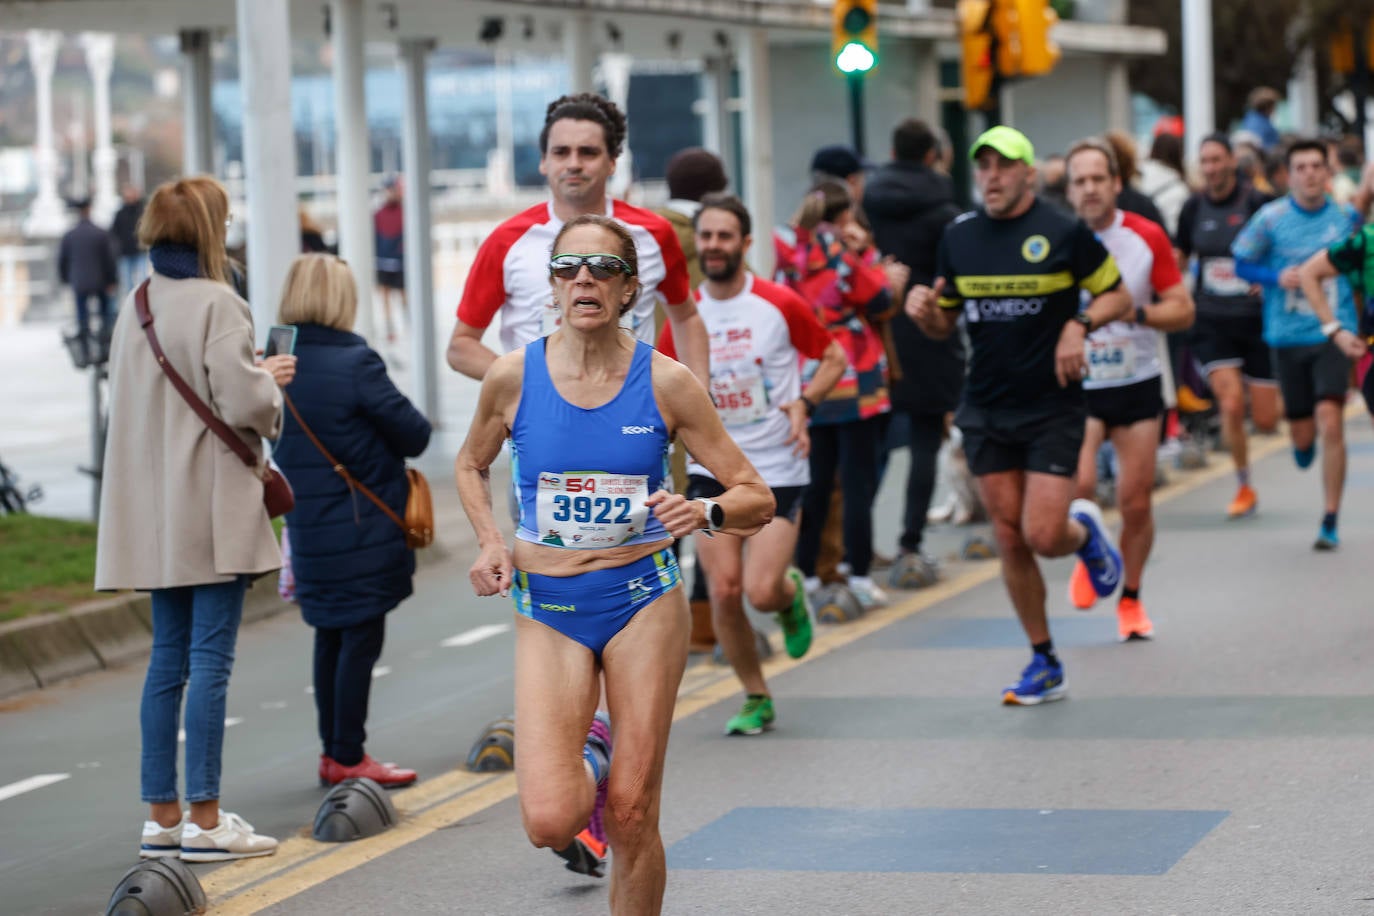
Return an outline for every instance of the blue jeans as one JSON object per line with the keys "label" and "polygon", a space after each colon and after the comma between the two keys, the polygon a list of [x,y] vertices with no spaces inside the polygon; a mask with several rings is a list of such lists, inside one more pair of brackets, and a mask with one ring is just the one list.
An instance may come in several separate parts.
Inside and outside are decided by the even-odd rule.
{"label": "blue jeans", "polygon": [[120,281],[120,299],[125,296],[147,276],[148,256],[145,251],[130,255],[120,255],[118,261],[118,269]]}
{"label": "blue jeans", "polygon": [[248,577],[240,576],[231,582],[152,590],[151,595],[153,619],[153,644],[140,709],[142,740],[141,777],[142,801],[149,803],[175,802],[178,798],[176,764],[179,722],[183,692],[186,697],[185,731],[186,801],[195,802],[218,800],[227,692]]}

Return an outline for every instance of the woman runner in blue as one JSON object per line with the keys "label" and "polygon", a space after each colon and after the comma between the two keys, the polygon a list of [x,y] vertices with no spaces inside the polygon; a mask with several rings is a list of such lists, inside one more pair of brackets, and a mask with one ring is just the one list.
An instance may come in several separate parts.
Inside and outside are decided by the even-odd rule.
{"label": "woman runner in blue", "polygon": [[[619,318],[633,303],[637,288],[635,241],[619,222],[597,214],[570,219],[555,240],[549,270],[555,305],[563,313],[560,330],[496,360],[483,382],[475,417],[455,465],[458,489],[482,550],[469,574],[477,595],[512,595],[516,605],[516,719],[520,733],[516,769],[524,828],[533,845],[556,850],[573,870],[598,875],[607,840],[617,855],[609,896],[612,913],[654,914],[660,910],[667,870],[658,824],[662,774],[675,697],[687,659],[689,612],[670,542],[702,528],[749,536],[772,519],[773,494],[723,428],[709,395],[688,369],[620,331]],[[666,447],[676,435],[727,489],[711,502],[667,493]],[[512,443],[512,469],[521,515],[513,553],[496,524],[487,474],[507,437]],[[596,711],[602,673],[617,749],[612,757],[609,725]]]}

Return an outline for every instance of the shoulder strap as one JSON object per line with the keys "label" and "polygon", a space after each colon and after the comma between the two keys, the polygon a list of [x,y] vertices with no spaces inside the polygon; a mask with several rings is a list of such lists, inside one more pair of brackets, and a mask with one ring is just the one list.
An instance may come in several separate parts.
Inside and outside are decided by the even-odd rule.
{"label": "shoulder strap", "polygon": [[146,278],[137,289],[135,298],[137,315],[159,366],[174,388],[209,429],[219,438],[249,467],[257,467],[258,461],[251,448],[226,424],[214,414],[172,366],[166,357],[153,328],[153,319],[148,302],[147,289],[150,281]]}
{"label": "shoulder strap", "polygon": [[343,478],[350,488],[355,488],[373,503],[404,532],[410,531],[403,520],[373,492],[354,477],[345,466],[336,460],[304,421],[287,392],[283,389],[283,397],[286,405],[296,422],[312,443],[339,476]]}

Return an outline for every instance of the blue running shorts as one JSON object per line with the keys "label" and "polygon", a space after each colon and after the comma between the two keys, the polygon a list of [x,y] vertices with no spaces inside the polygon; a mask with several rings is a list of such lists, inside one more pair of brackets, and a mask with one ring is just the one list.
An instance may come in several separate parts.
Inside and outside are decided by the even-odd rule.
{"label": "blue running shorts", "polygon": [[516,570],[511,592],[517,614],[544,624],[590,649],[599,661],[606,645],[621,631],[640,610],[681,583],[682,577],[676,558],[670,550],[663,549],[624,566],[592,571],[568,577],[553,577]]}

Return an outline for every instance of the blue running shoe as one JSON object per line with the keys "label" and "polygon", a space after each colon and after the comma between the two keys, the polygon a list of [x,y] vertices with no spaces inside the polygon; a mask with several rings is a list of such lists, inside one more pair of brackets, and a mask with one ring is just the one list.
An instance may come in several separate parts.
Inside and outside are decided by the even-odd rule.
{"label": "blue running shoe", "polygon": [[1313,549],[1319,551],[1332,551],[1338,548],[1340,542],[1336,526],[1323,523],[1320,528],[1317,538],[1313,545]]}
{"label": "blue running shoe", "polygon": [[1306,470],[1312,465],[1316,452],[1315,443],[1304,450],[1294,447],[1293,452],[1294,459],[1296,464],[1299,469]]}
{"label": "blue running shoe", "polygon": [[1100,597],[1107,597],[1115,591],[1120,582],[1123,572],[1123,567],[1121,555],[1107,533],[1104,519],[1097,504],[1088,499],[1075,499],[1070,506],[1070,516],[1088,529],[1088,541],[1076,552],[1086,566],[1094,589]]}
{"label": "blue running shoe", "polygon": [[1052,664],[1046,655],[1035,653],[1030,664],[1024,670],[1019,683],[1005,688],[1003,695],[1003,705],[1035,705],[1064,698],[1067,688],[1062,665]]}

